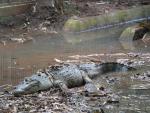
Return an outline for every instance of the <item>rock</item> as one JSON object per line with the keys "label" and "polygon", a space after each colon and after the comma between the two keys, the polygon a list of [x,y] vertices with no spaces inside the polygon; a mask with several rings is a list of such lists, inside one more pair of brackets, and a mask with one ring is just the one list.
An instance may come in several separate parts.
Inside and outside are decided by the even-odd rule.
{"label": "rock", "polygon": [[134,26],[132,26],[125,29],[122,33],[119,39],[120,42],[124,49],[134,50],[135,49],[133,41],[137,40],[142,39],[146,32],[147,33],[149,30],[148,29],[144,27],[141,27],[138,25]]}
{"label": "rock", "polygon": [[145,33],[145,34],[142,39],[142,40],[147,46],[150,42],[150,32],[149,32]]}

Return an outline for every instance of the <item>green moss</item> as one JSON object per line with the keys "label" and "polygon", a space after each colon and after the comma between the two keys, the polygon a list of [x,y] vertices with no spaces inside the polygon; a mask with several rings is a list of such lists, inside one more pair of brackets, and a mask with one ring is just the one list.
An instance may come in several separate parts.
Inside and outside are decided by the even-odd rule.
{"label": "green moss", "polygon": [[116,14],[118,15],[116,15],[120,23],[121,22],[127,20],[127,18],[128,16],[126,11],[121,11]]}
{"label": "green moss", "polygon": [[134,50],[133,42],[133,38],[135,33],[136,26],[131,26],[133,27],[129,27],[124,30],[121,35],[119,39],[119,40],[121,44],[124,49]]}
{"label": "green moss", "polygon": [[80,25],[80,30],[84,30],[84,29],[88,28],[88,24],[90,23],[87,22],[81,22]]}
{"label": "green moss", "polygon": [[97,23],[97,18],[90,18],[83,21],[74,19],[69,19],[65,24],[64,29],[72,29],[74,31],[78,31],[86,29],[92,26],[95,26]]}
{"label": "green moss", "polygon": [[89,24],[90,22],[91,26],[96,26],[98,23],[97,24],[98,20],[96,17],[94,18],[89,19]]}
{"label": "green moss", "polygon": [[145,16],[150,16],[150,10],[149,6],[145,6],[144,10]]}
{"label": "green moss", "polygon": [[90,19],[86,19],[88,20],[85,20],[84,25],[85,23],[85,29],[90,28],[92,25]]}
{"label": "green moss", "polygon": [[[110,22],[110,20],[109,15],[104,15],[102,19],[103,23],[105,24],[109,24]],[[99,22],[99,24],[100,24],[100,23]]]}
{"label": "green moss", "polygon": [[129,27],[124,30],[120,37],[121,38],[124,40],[128,39],[126,38],[131,38],[132,39],[135,33],[136,26],[131,26],[133,27]]}
{"label": "green moss", "polygon": [[[99,25],[104,25],[109,24],[118,23],[131,20],[134,19],[146,17],[150,16],[150,5],[148,6],[138,7],[131,9],[127,10],[117,11],[112,13],[99,16],[86,18],[82,18],[79,20],[77,20],[69,19],[66,23],[64,27],[66,29],[70,31],[78,31],[88,29],[91,27]],[[80,21],[81,20],[83,21]]]}
{"label": "green moss", "polygon": [[72,29],[74,31],[80,31],[81,25],[81,21],[73,19],[69,19],[65,24],[64,28],[67,29]]}

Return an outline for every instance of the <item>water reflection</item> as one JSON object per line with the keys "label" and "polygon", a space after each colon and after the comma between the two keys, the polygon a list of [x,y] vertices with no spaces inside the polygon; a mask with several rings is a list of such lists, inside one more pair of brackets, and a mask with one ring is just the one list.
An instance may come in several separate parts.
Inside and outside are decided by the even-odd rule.
{"label": "water reflection", "polygon": [[[131,50],[125,50],[120,43],[119,44],[118,38],[120,34],[114,35],[112,35],[116,33],[114,31],[110,32],[106,31],[101,32],[95,31],[97,32],[90,32],[90,36],[89,34],[85,34],[80,36],[74,35],[70,36],[71,41],[73,41],[72,39],[78,37],[76,38],[82,39],[77,43],[71,43],[66,40],[70,37],[64,37],[67,35],[59,35],[61,34],[51,36],[47,35],[42,36],[34,37],[34,41],[19,45],[18,44],[10,43],[6,46],[0,45],[0,85],[9,84],[15,85],[17,83],[26,76],[29,76],[40,68],[46,67],[47,65],[56,63],[52,59],[57,58],[62,60],[67,58],[67,56],[78,54],[84,55],[88,54],[97,53],[116,53],[121,52],[125,53],[130,51]],[[105,109],[106,113],[146,113],[150,112],[150,108],[149,106],[150,102],[149,97],[150,99],[150,91],[149,89],[143,90],[129,89],[131,88],[129,87],[138,82],[133,82],[130,78],[130,76],[123,76],[117,78],[122,78],[122,81],[118,83],[113,84],[111,87],[117,92],[121,92],[119,95],[121,98],[119,105],[118,104],[105,106]],[[146,44],[137,41],[137,42],[132,43],[132,45],[135,49],[131,51],[133,52],[149,52],[150,47],[148,46],[150,45],[144,45]],[[99,82],[97,83],[103,83],[103,81]]]}
{"label": "water reflection", "polygon": [[[54,63],[53,59],[55,58],[62,59],[62,60],[66,58],[66,56],[78,54],[82,54],[82,55],[86,54],[97,53],[109,53],[124,52],[128,52],[128,50],[125,50],[121,45],[118,40],[118,36],[119,37],[122,30],[117,27],[116,28],[106,29],[108,30],[96,31],[90,32],[86,34],[81,34],[69,35],[69,36],[65,34],[49,35],[45,35],[33,36],[34,41],[31,41],[27,43],[23,44],[8,43],[6,46],[0,45],[0,73],[0,85],[5,84],[14,84],[19,81],[25,76],[30,76],[30,74],[34,72],[38,69]],[[141,42],[136,42],[131,45],[136,49],[132,50],[135,52],[149,52],[149,46],[148,44],[146,45],[140,41]],[[76,43],[71,42],[67,42],[69,37],[73,42],[73,39],[78,40],[80,39],[80,42]]]}
{"label": "water reflection", "polygon": [[[150,111],[150,106],[149,108],[150,100],[150,87],[147,87],[144,89],[140,87],[141,84],[145,84],[147,86],[146,84],[149,84],[149,81],[145,81],[135,80],[131,79],[134,74],[138,72],[136,70],[135,72],[120,74],[115,73],[113,74],[111,73],[107,75],[104,75],[102,82],[104,85],[105,83],[107,87],[113,89],[112,91],[119,96],[119,103],[115,104],[106,104],[103,108],[106,113],[149,113]],[[104,81],[106,81],[106,77],[105,76],[113,77],[118,78],[118,81],[113,84],[108,84]],[[138,86],[138,89],[132,89],[133,84]],[[142,72],[146,70],[141,69],[140,71]],[[146,69],[149,70],[149,68]]]}

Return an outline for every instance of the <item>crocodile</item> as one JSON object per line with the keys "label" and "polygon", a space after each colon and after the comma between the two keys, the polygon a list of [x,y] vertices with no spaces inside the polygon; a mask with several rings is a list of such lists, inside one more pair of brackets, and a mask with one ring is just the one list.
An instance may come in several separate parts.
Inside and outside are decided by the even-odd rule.
{"label": "crocodile", "polygon": [[20,96],[22,95],[34,93],[40,91],[48,90],[53,87],[58,87],[65,93],[70,91],[70,88],[77,87],[79,87],[85,85],[86,90],[89,92],[93,92],[97,91],[97,89],[92,80],[93,79],[103,74],[110,72],[126,72],[131,70],[135,70],[135,68],[122,64],[114,62],[108,62],[106,63],[91,63],[73,64],[68,64],[56,65],[50,66],[42,71],[39,71],[34,74],[30,77],[27,77],[18,85],[16,87],[13,91],[14,96]]}

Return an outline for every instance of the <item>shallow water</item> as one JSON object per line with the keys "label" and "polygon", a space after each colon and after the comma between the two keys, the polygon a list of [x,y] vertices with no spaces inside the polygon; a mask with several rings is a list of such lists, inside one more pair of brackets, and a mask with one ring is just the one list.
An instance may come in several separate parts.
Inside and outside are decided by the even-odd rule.
{"label": "shallow water", "polygon": [[[67,35],[63,33],[54,35],[40,35],[38,36],[33,34],[33,41],[28,42],[23,44],[11,43],[9,43],[5,46],[1,44],[0,45],[0,85],[9,84],[13,84],[13,85],[17,83],[25,76],[29,76],[38,69],[46,67],[47,65],[54,64],[54,58],[57,58],[63,60],[63,59],[67,59],[68,56],[73,55],[79,54],[80,55],[84,55],[98,53],[96,54],[103,53],[116,53],[121,52],[123,53],[130,52],[131,50],[126,50],[123,48],[118,40],[119,36],[120,36],[121,32],[125,26],[121,26],[123,27],[116,27],[108,29],[79,34],[71,34]],[[149,52],[149,46],[147,46],[140,41],[141,42],[136,42],[131,45],[134,46],[134,50],[132,50],[134,52]]]}
{"label": "shallow water", "polygon": [[[108,104],[103,107],[104,111],[106,111],[106,113],[149,113],[150,111],[150,106],[149,108],[150,102],[150,92],[149,81],[143,80],[135,80],[131,79],[131,75],[132,77],[133,75],[138,72],[134,72],[128,73],[127,74],[123,74],[123,76],[120,74],[110,74],[106,76],[113,77],[114,77],[118,79],[117,81],[113,83],[108,85],[107,87],[111,87],[115,93],[116,94],[119,96],[119,103],[113,104]],[[148,65],[147,69],[141,69],[139,72],[141,71],[149,70],[150,67]],[[143,90],[141,87],[142,85],[145,86]],[[133,87],[135,85],[137,86],[135,90]]]}
{"label": "shallow water", "polygon": [[[126,53],[131,52],[150,53],[150,47],[140,41],[133,43],[134,49],[130,50],[125,50],[121,45],[118,39],[120,35],[117,31],[122,29],[117,28],[113,29],[111,28],[110,30],[96,31],[91,32],[86,34],[77,35],[77,34],[73,35],[69,35],[63,34],[51,35],[47,35],[33,36],[34,40],[30,42],[24,44],[8,43],[6,46],[0,45],[0,85],[10,84],[11,85],[15,85],[26,76],[30,76],[30,75],[38,70],[38,69],[43,68],[51,64],[55,64],[54,58],[63,60],[68,59],[68,56],[77,54],[81,55],[107,53]],[[107,113],[146,113],[150,112],[150,92],[149,88],[145,90],[131,89],[130,88],[132,85],[141,84],[141,81],[132,81],[129,73],[127,76],[121,77],[118,76],[120,82],[118,82],[110,86],[114,92],[118,92],[120,99],[118,104],[105,105],[103,108]],[[70,42],[70,39],[68,42],[68,37],[72,38]],[[113,74],[108,76],[113,77]],[[149,84],[149,81],[147,81],[146,84]],[[150,68],[148,67],[145,69],[147,70]],[[73,38],[77,38],[76,41]],[[138,72],[144,72],[142,70]],[[100,83],[102,82],[97,82]],[[105,79],[104,80],[105,83]]]}

